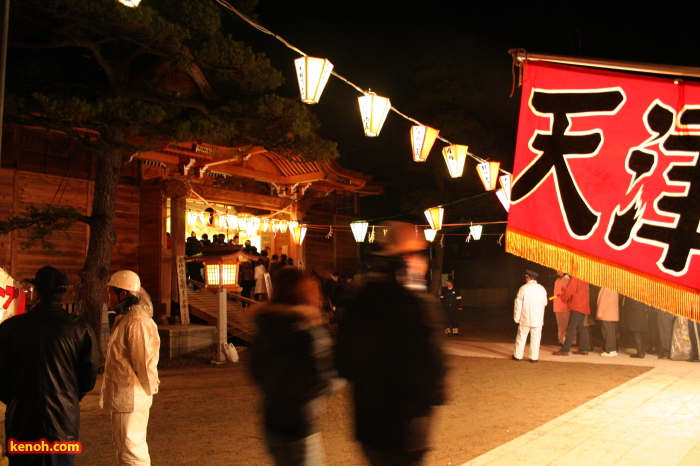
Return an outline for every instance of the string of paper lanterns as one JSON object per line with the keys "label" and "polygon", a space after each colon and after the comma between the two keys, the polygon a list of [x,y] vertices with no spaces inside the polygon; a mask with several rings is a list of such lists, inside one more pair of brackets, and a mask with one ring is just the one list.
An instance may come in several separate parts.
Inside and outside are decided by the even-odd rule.
{"label": "string of paper lanterns", "polygon": [[[212,213],[205,211],[201,212],[187,212],[187,222],[189,226],[196,227],[198,221],[204,227],[214,226],[221,229],[227,228],[235,230],[244,231],[248,237],[256,236],[260,232],[266,232],[270,231],[275,234],[280,233],[285,234],[288,230],[295,244],[298,245],[302,244],[307,231],[307,225],[301,225],[295,221],[290,221],[272,218],[263,218],[247,214],[232,215],[230,214]],[[207,220],[206,216],[211,216],[211,220]]]}
{"label": "string of paper lanterns", "polygon": [[[483,159],[468,151],[468,146],[454,144],[439,135],[439,130],[422,124],[402,113],[392,106],[389,98],[379,96],[368,90],[364,90],[334,71],[332,63],[325,58],[311,57],[267,29],[254,22],[238,11],[225,0],[215,0],[220,4],[260,31],[272,36],[289,48],[300,54],[300,58],[294,59],[302,103],[317,104],[331,74],[354,88],[362,94],[358,99],[364,132],[367,137],[377,137],[390,110],[415,124],[410,131],[413,161],[424,162],[436,140],[439,139],[448,144],[442,151],[451,177],[457,178],[462,176],[467,155],[478,162],[477,169],[486,189],[490,191],[495,190],[500,171],[506,176],[511,176],[508,172],[500,168],[500,164]],[[501,176],[500,178],[502,189],[496,192],[507,211],[510,198],[510,188],[507,189]]]}
{"label": "string of paper lanterns", "polygon": [[[289,48],[303,56],[295,60],[295,64],[302,102],[313,105],[318,102],[330,76],[334,75],[364,94],[358,98],[365,136],[377,137],[390,110],[415,123],[410,132],[413,160],[417,162],[425,162],[437,138],[448,144],[442,151],[450,176],[454,178],[462,177],[467,155],[478,161],[477,169],[485,189],[490,192],[496,189],[498,178],[502,188],[495,192],[505,209],[509,210],[512,175],[501,168],[499,162],[491,162],[480,158],[468,151],[468,146],[454,144],[439,136],[439,130],[425,125],[403,114],[391,106],[390,99],[377,95],[369,90],[365,91],[333,71],[333,66],[328,59],[310,57],[275,34],[254,22],[236,10],[225,0],[215,0],[220,4],[257,29],[276,38]],[[236,226],[252,237],[261,227],[265,232],[269,227],[274,232],[286,232],[288,226],[286,220],[262,219],[252,216],[237,217],[230,215],[218,215],[219,226],[225,221],[229,226]],[[425,230],[425,238],[432,242],[441,226],[444,210],[441,206],[424,211],[432,228]],[[289,229],[295,244],[301,244],[308,228],[295,222],[289,222]],[[368,222],[356,221],[350,225],[356,241],[363,241],[367,233]],[[481,225],[470,226],[470,238],[479,239],[481,235]],[[198,218],[205,225],[204,214],[191,213],[190,223],[194,224]],[[130,7],[137,7],[141,0],[117,0],[123,4]],[[499,173],[503,171],[504,175],[499,177]]]}

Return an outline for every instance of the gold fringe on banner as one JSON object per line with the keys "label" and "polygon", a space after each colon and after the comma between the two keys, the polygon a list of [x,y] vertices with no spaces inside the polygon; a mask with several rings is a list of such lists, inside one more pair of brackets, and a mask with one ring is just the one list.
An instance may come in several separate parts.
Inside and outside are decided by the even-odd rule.
{"label": "gold fringe on banner", "polygon": [[564,271],[591,284],[613,290],[637,300],[680,316],[700,321],[700,290],[676,284],[671,282],[580,251],[565,247],[554,242],[508,225],[506,233],[506,252],[516,255],[556,270]]}

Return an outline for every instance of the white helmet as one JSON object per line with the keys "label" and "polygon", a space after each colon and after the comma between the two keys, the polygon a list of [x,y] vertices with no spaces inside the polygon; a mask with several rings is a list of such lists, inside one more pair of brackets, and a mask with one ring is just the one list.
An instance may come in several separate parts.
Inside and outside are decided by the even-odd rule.
{"label": "white helmet", "polygon": [[122,270],[114,273],[111,277],[107,285],[117,288],[133,292],[138,292],[141,288],[141,284],[139,276],[135,272],[128,270]]}

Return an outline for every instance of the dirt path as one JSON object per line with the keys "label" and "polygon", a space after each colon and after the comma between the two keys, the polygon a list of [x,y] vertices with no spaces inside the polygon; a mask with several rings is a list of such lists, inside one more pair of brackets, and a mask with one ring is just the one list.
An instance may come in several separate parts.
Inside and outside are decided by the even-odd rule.
{"label": "dirt path", "polygon": [[[452,357],[449,380],[450,404],[438,409],[434,431],[435,450],[429,457],[429,465],[461,464],[563,414],[647,370],[639,367],[545,362],[529,364],[500,359]],[[154,464],[259,465],[271,464],[263,446],[258,411],[259,395],[247,374],[247,353],[242,352],[240,363],[221,366],[210,366],[203,361],[188,366],[160,369],[161,391],[155,398],[149,426],[149,443]],[[348,390],[344,389],[326,400],[321,426],[329,465],[360,465],[365,463],[351,432],[352,416]],[[82,403],[81,439],[85,451],[76,460],[79,465],[116,465],[109,429],[109,415],[98,407],[99,394],[95,389]]]}

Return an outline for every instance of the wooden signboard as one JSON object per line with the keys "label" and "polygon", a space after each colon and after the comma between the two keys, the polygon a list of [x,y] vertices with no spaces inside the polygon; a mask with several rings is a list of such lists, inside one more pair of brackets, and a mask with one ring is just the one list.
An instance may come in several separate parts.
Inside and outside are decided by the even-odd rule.
{"label": "wooden signboard", "polygon": [[185,256],[178,256],[177,260],[178,293],[180,306],[180,314],[181,324],[190,324],[190,320],[188,304],[187,289],[186,264]]}
{"label": "wooden signboard", "polygon": [[272,285],[271,278],[269,273],[265,273],[264,276],[264,281],[267,294],[267,296],[268,302],[271,298],[272,292],[273,290]]}

